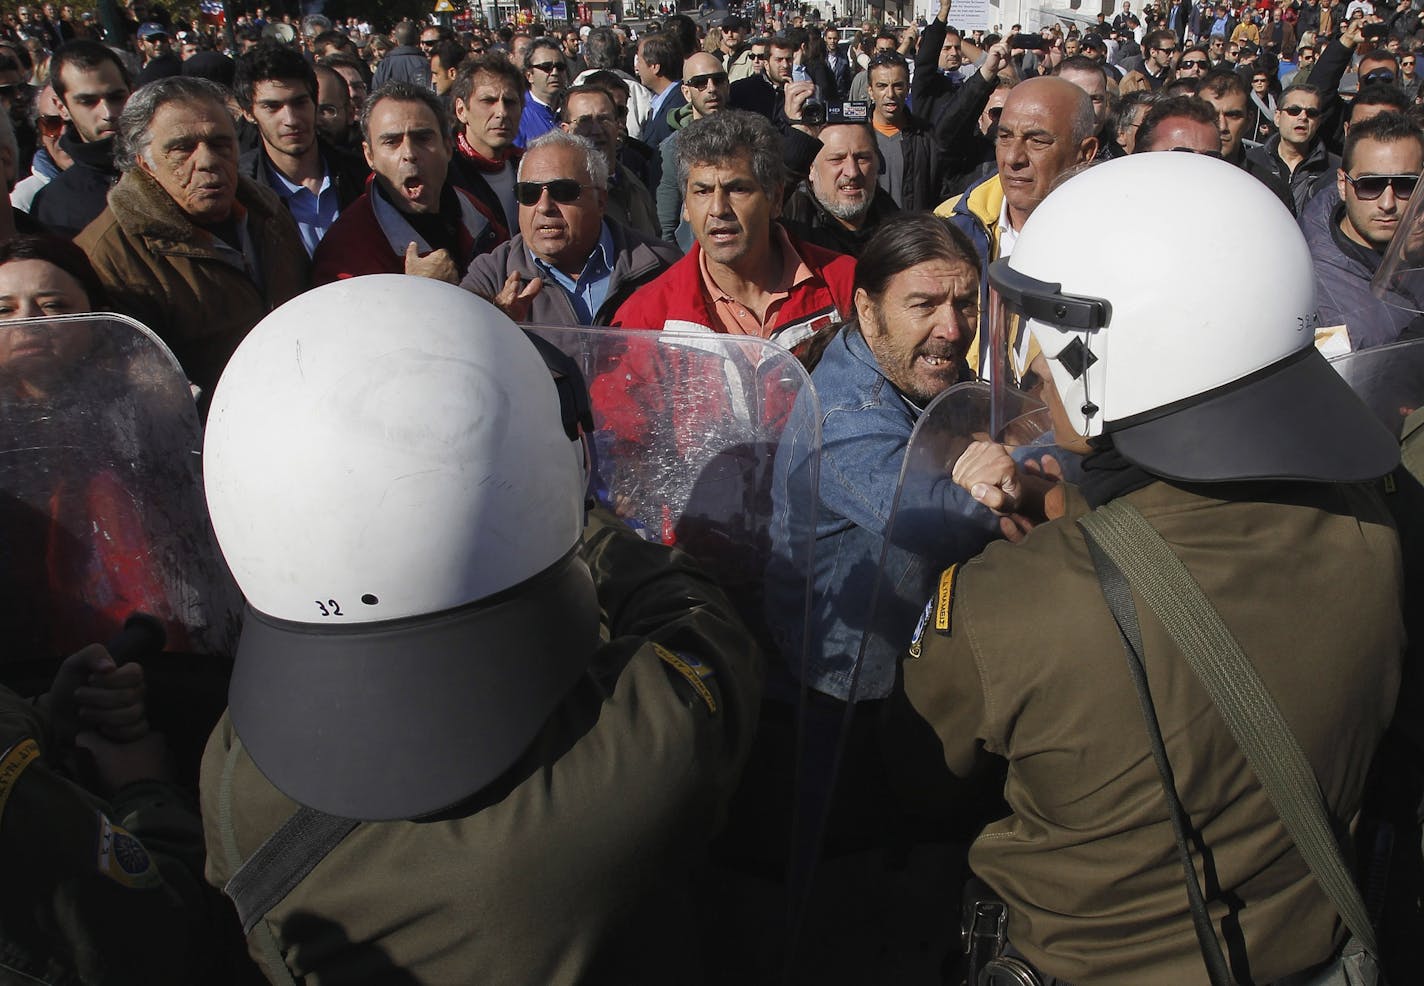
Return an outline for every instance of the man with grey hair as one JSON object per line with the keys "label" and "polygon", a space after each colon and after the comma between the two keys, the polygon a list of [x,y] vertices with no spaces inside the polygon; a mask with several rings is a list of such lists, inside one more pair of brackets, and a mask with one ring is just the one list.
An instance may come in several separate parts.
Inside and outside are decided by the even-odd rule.
{"label": "man with grey hair", "polygon": [[680,252],[672,245],[625,227],[605,214],[609,174],[606,156],[586,138],[563,130],[552,130],[531,142],[520,161],[515,193],[518,201],[519,231],[512,240],[473,260],[461,286],[493,302],[516,321],[548,325],[603,325],[634,290],[658,276],[680,259]]}
{"label": "man with grey hair", "polygon": [[374,174],[363,195],[344,209],[312,255],[314,285],[367,274],[407,273],[459,284],[473,258],[508,238],[500,221],[483,201],[448,181],[453,148],[449,122],[442,100],[428,88],[396,81],[374,92],[362,110],[361,125],[365,157]]}
{"label": "man with grey hair", "polygon": [[86,252],[115,308],[143,322],[171,348],[193,385],[210,394],[233,351],[252,327],[271,310],[308,288],[308,259],[293,218],[273,193],[238,174],[238,143],[225,88],[205,79],[177,76],[153,82],[132,94],[119,119],[115,161],[123,175],[108,197],[108,206],[74,241]]}
{"label": "man with grey hair", "polygon": [[[1092,162],[1098,150],[1098,122],[1088,93],[1070,81],[1054,77],[1041,77],[1023,82],[1010,90],[999,118],[995,148],[997,171],[969,188],[961,195],[945,201],[935,211],[968,235],[980,254],[981,288],[980,318],[988,311],[987,272],[990,262],[1010,256],[1024,222],[1067,172]],[[975,348],[968,355],[969,365],[981,374],[987,362],[981,360],[989,333],[980,330]]]}
{"label": "man with grey hair", "polygon": [[879,184],[879,157],[873,128],[865,123],[837,123],[823,127],[819,134],[820,147],[813,160],[808,175],[786,199],[783,225],[801,238],[832,250],[858,258],[878,226],[884,221],[891,220],[901,211],[893,199]]}
{"label": "man with grey hair", "polygon": [[680,131],[677,152],[678,177],[683,189],[683,214],[697,240],[687,255],[664,274],[634,294],[616,313],[614,325],[641,328],[675,328],[755,336],[770,339],[793,351],[804,350],[813,334],[850,316],[855,260],[798,240],[776,222],[782,211],[784,169],[782,139],[768,119],[756,113],[727,110],[694,121]]}

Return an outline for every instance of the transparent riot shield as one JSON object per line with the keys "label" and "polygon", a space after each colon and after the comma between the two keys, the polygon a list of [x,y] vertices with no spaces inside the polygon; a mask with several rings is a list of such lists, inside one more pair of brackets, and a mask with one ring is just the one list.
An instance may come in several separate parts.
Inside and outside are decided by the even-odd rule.
{"label": "transparent riot shield", "polygon": [[1356,393],[1397,438],[1401,435],[1404,421],[1413,411],[1424,405],[1424,338],[1355,351],[1331,360],[1331,364]]}
{"label": "transparent riot shield", "polygon": [[165,624],[168,651],[212,655],[230,655],[239,626],[241,598],[211,537],[201,485],[201,427],[189,387],[169,349],[142,325],[124,316],[98,314],[0,322],[0,504],[0,538],[6,546],[0,607],[0,666],[8,678],[26,676],[89,643],[110,641],[131,612],[149,613]]}
{"label": "transparent riot shield", "polygon": [[760,339],[667,331],[534,327],[529,330],[576,360],[589,386],[596,430],[593,437],[595,494],[646,537],[686,549],[716,578],[761,641],[768,660],[758,732],[717,842],[702,894],[718,903],[706,917],[713,939],[739,942],[737,954],[764,965],[737,973],[755,981],[774,981],[785,940],[786,887],[772,875],[785,868],[796,767],[796,679],[805,643],[814,529],[809,522],[817,503],[821,411],[807,372],[787,350]]}
{"label": "transparent riot shield", "polygon": [[[809,543],[772,543],[776,515],[787,511],[789,497],[814,503],[820,417],[807,373],[785,349],[763,340],[719,335],[577,327],[526,327],[577,361],[588,383],[596,429],[592,437],[595,495],[646,537],[682,548],[698,559],[732,597],[749,624],[780,651],[788,641],[800,640],[810,556]],[[786,601],[768,619],[768,596]],[[810,480],[790,483],[790,474]]]}
{"label": "transparent riot shield", "polygon": [[[1036,459],[1053,450],[1051,425],[1045,405],[1001,379],[996,385],[981,381],[961,383],[943,392],[921,413],[900,455],[887,463],[899,476],[889,478],[893,491],[883,504],[883,529],[857,546],[858,559],[836,558],[843,582],[828,581],[819,577],[834,549],[824,544],[817,547],[818,576],[808,636],[808,667],[827,672],[813,682],[818,691],[835,685],[845,703],[811,714],[799,772],[807,778],[794,887],[799,966],[813,959],[838,917],[819,903],[838,894],[852,860],[879,846],[902,842],[915,823],[912,813],[898,805],[899,792],[886,779],[879,739],[879,712],[872,705],[892,692],[897,659],[910,647],[920,617],[945,567],[977,555],[990,541],[1002,536],[999,519],[952,480],[954,465],[973,441],[992,437],[1009,446],[1015,459]],[[840,470],[837,443],[828,436],[822,458],[823,499]],[[830,640],[825,628],[859,628],[850,642]],[[882,945],[890,950],[901,946],[891,936]],[[902,898],[913,898],[918,889],[907,885]],[[905,914],[904,921],[919,921],[918,915]],[[942,914],[947,927],[957,918]]]}
{"label": "transparent riot shield", "polygon": [[1389,307],[1415,313],[1424,313],[1424,196],[1412,195],[1409,200],[1371,284],[1372,293]]}

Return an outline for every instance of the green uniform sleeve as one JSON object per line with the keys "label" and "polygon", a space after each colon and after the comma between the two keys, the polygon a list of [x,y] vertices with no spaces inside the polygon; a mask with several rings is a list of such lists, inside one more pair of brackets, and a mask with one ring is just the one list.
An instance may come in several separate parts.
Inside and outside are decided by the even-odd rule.
{"label": "green uniform sleeve", "polygon": [[684,662],[713,698],[711,708],[685,669],[669,663],[673,673],[687,679],[696,695],[689,695],[689,704],[701,704],[706,713],[723,718],[727,752],[739,763],[749,746],[755,726],[763,673],[763,657],[754,639],[722,590],[685,553],[638,537],[612,513],[600,508],[590,514],[584,537],[583,556],[593,574],[610,639],[634,638],[656,644]]}
{"label": "green uniform sleeve", "polygon": [[0,688],[0,872],[4,873],[6,892],[0,895],[0,937],[22,957],[15,963],[42,970],[68,969],[84,982],[164,984],[195,982],[195,966],[208,942],[209,898],[201,880],[202,838],[198,813],[176,788],[156,782],[131,785],[109,806],[64,778],[47,763],[41,742],[43,722],[27,701]]}

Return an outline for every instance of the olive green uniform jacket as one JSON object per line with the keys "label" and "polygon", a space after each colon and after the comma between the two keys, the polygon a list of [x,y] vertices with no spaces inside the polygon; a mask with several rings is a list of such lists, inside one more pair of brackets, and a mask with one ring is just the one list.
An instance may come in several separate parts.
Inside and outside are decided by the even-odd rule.
{"label": "olive green uniform jacket", "polygon": [[175,786],[154,780],[127,785],[107,804],[64,778],[47,760],[54,752],[46,720],[28,700],[0,687],[0,983],[190,984],[209,978],[200,968],[212,956],[214,936],[211,892],[202,881],[203,850],[201,825],[194,805]]}
{"label": "olive green uniform jacket", "polygon": [[273,193],[244,177],[238,178],[237,202],[246,215],[247,233],[256,253],[255,265],[206,231],[196,226],[154,179],[137,169],[126,173],[109,193],[108,206],[75,240],[89,258],[103,284],[113,309],[136,318],[167,343],[190,380],[210,395],[229,358],[245,336],[270,310],[308,289],[310,262],[292,216]]}
{"label": "olive green uniform jacket", "polygon": [[[525,754],[504,777],[463,805],[430,820],[362,823],[248,937],[260,963],[265,933],[274,934],[291,974],[308,983],[664,984],[698,981],[697,922],[688,898],[689,873],[720,823],[754,730],[763,658],[721,591],[680,553],[639,539],[610,516],[595,514],[585,534],[584,553],[598,586],[607,640]],[[203,801],[211,882],[220,886],[297,807],[264,779],[239,744],[226,716],[210,739],[203,766]],[[228,826],[219,801],[231,790]]]}
{"label": "olive green uniform jacket", "polygon": [[[1067,516],[1034,530],[1022,545],[995,544],[956,572],[934,602],[917,657],[902,665],[909,727],[929,725],[948,771],[964,778],[985,750],[1008,761],[1005,795],[1012,814],[986,827],[971,847],[970,866],[1009,905],[1008,939],[1045,973],[1082,984],[1206,983],[1164,797],[1120,637],[1101,592],[1077,519],[1089,508],[1071,486]],[[1311,762],[1336,823],[1353,823],[1373,753],[1395,709],[1403,646],[1399,543],[1384,506],[1374,488],[1306,484],[1182,489],[1158,482],[1126,495],[1179,556],[1251,659]],[[1265,983],[1325,961],[1345,935],[1334,910],[1314,880],[1202,685],[1145,602],[1136,597],[1147,674],[1181,800],[1209,855],[1212,874],[1203,882],[1214,924],[1232,960],[1244,941],[1251,979]]]}

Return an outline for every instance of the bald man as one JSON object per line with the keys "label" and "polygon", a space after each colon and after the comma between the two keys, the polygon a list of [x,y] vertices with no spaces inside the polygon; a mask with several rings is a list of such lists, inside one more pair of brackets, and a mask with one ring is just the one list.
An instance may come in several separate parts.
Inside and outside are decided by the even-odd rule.
{"label": "bald man", "polygon": [[[1090,96],[1079,86],[1055,76],[1027,80],[1010,90],[999,118],[995,153],[997,172],[940,205],[934,212],[953,221],[976,244],[981,260],[981,327],[988,308],[987,272],[990,262],[1010,256],[1023,223],[1065,174],[1092,161],[1098,150],[1098,122]],[[982,330],[968,357],[971,367],[978,370],[987,335]]]}

